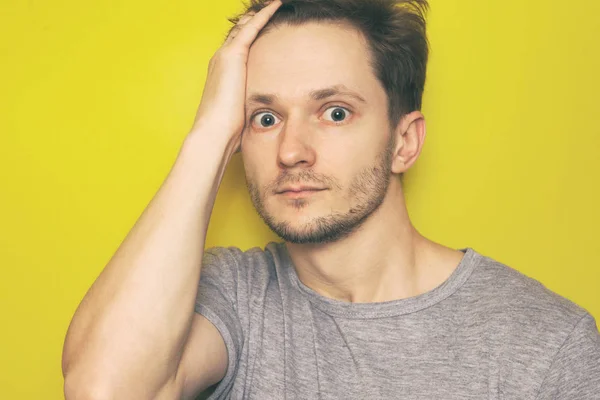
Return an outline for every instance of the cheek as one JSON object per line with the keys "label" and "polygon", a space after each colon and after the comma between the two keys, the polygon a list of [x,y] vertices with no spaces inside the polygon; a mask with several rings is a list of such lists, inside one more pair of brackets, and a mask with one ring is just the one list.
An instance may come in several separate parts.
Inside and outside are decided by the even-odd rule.
{"label": "cheek", "polygon": [[277,136],[275,132],[271,133],[260,133],[245,131],[242,140],[241,152],[244,164],[248,175],[258,178],[276,173],[278,152],[277,141]]}
{"label": "cheek", "polygon": [[364,167],[372,164],[379,151],[380,147],[379,139],[373,135],[363,131],[358,134],[349,134],[342,140],[332,140],[323,142],[318,151],[321,169],[325,171],[329,171],[334,175],[339,176],[340,181],[344,180],[346,182],[352,177],[354,173]]}
{"label": "cheek", "polygon": [[243,163],[246,179],[249,182],[254,184],[258,184],[260,182],[256,181],[260,178],[257,175],[257,167],[255,163],[245,154],[243,154]]}
{"label": "cheek", "polygon": [[242,148],[242,159],[246,177],[246,180],[261,188],[270,182],[268,178],[269,176],[269,171],[272,170],[269,163],[264,155],[264,151],[259,150],[251,146],[246,146]]}
{"label": "cheek", "polygon": [[243,159],[244,165],[247,171],[254,171],[261,160],[261,154],[264,154],[265,150],[256,139],[249,134],[245,132],[242,137],[241,150],[241,154]]}

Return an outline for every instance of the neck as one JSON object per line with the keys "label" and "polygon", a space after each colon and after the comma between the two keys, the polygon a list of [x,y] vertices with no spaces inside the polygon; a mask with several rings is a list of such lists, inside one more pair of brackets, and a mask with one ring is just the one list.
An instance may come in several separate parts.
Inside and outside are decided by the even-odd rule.
{"label": "neck", "polygon": [[400,182],[393,180],[383,203],[355,232],[343,239],[333,243],[319,244],[297,244],[287,243],[288,252],[300,279],[304,284],[323,296],[344,301],[362,303],[387,301],[411,297],[427,292],[445,281],[456,267],[462,257],[462,253],[431,242],[418,233],[411,223],[408,215]]}

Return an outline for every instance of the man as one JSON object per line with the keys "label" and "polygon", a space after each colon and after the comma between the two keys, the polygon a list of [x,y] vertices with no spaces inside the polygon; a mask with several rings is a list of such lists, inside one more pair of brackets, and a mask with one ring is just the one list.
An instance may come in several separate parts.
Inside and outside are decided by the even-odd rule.
{"label": "man", "polygon": [[[293,0],[283,5],[277,0],[267,4],[256,0],[236,25],[211,61],[206,85],[194,126],[164,184],[82,302],[73,319],[66,340],[63,361],[66,398],[189,399],[214,384],[212,398],[383,399],[596,399],[600,398],[600,338],[593,317],[583,309],[544,288],[541,284],[469,248],[456,251],[426,239],[410,224],[400,178],[419,156],[425,137],[425,122],[420,110],[427,56],[424,16],[426,0]],[[202,248],[215,196],[227,162],[238,147],[242,153],[249,190],[259,215],[285,241],[245,252],[235,248]]]}

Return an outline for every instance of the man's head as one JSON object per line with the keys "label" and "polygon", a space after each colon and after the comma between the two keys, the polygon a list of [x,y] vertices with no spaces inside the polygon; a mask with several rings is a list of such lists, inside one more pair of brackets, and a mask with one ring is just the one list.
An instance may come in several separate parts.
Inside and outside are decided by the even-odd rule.
{"label": "man's head", "polygon": [[[243,134],[242,149],[248,185],[255,207],[267,224],[286,241],[297,243],[322,243],[336,241],[352,233],[379,208],[386,198],[392,177],[403,173],[414,161],[420,151],[424,129],[420,112],[428,51],[423,13],[427,5],[425,0],[410,1],[362,0],[291,0],[283,4],[252,46],[248,61],[246,112],[247,123]],[[264,6],[264,2],[254,1],[247,11],[256,11]],[[323,190],[312,192],[292,193],[303,187]]]}

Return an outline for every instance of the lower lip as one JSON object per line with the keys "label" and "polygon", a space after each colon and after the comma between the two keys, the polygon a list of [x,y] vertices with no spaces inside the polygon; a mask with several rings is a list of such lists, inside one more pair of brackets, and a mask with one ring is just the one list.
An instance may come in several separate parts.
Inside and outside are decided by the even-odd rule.
{"label": "lower lip", "polygon": [[280,194],[286,197],[294,199],[307,197],[320,192],[323,190],[306,190],[304,191],[297,191],[299,192],[293,191],[287,191]]}

